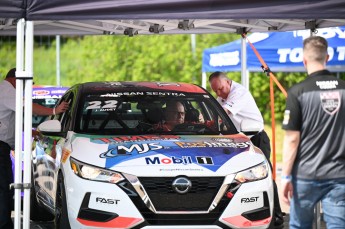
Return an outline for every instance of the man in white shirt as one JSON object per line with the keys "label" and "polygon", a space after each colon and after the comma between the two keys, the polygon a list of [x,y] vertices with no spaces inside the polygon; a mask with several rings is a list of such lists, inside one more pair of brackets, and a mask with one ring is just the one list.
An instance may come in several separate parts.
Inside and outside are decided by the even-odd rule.
{"label": "man in white shirt", "polygon": [[[209,77],[209,82],[213,91],[218,95],[217,100],[226,112],[239,132],[241,123],[245,119],[251,119],[260,122],[261,126],[261,131],[257,134],[252,137],[251,140],[254,145],[261,149],[264,154],[269,162],[270,164],[270,155],[271,151],[270,144],[270,140],[267,134],[264,130],[264,123],[263,118],[259,109],[253,97],[249,91],[239,83],[235,82],[227,77],[225,73],[221,72],[213,72]],[[276,184],[274,181],[274,188],[275,206],[274,206],[276,215],[275,220],[275,226],[280,227],[283,223],[283,213],[282,215]]]}
{"label": "man in white shirt", "polygon": [[[10,229],[14,227],[11,219],[11,215],[13,196],[13,191],[9,190],[9,185],[13,182],[12,165],[10,154],[11,149],[14,149],[15,135],[15,122],[16,88],[15,68],[12,68],[7,74],[5,79],[0,84],[0,229]],[[61,113],[68,109],[68,102],[62,102],[57,108],[49,108],[33,103],[33,113],[39,115],[53,115]]]}

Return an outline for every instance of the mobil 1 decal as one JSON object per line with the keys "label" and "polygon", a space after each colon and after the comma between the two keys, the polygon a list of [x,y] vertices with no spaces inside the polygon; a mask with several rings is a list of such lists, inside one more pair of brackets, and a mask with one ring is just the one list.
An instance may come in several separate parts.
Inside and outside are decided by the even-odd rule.
{"label": "mobil 1 decal", "polygon": [[[206,142],[206,144],[198,143],[198,146],[194,145],[194,147],[188,146],[190,147],[178,147],[170,148],[167,150],[163,150],[159,151],[159,155],[148,155],[147,153],[143,159],[146,164],[150,166],[154,166],[156,165],[163,166],[176,165],[187,166],[191,164],[195,164],[208,169],[212,171],[217,171],[221,167],[228,161],[235,156],[239,154],[247,151],[249,146],[240,148],[219,146],[218,144],[213,145]],[[181,144],[181,142],[175,142],[176,145]],[[195,143],[189,143],[192,144],[197,144]]]}

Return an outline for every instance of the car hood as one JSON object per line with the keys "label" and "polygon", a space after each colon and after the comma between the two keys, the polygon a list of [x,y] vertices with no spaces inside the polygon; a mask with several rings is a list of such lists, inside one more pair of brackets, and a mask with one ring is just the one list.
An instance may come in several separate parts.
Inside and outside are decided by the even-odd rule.
{"label": "car hood", "polygon": [[74,134],[71,141],[71,157],[88,164],[116,171],[135,175],[146,176],[157,176],[157,174],[170,176],[181,175],[198,176],[202,175],[215,176],[225,175],[237,172],[256,165],[264,161],[265,158],[261,151],[254,147],[247,136],[242,134],[217,136],[155,135],[125,136],[91,136],[78,134]]}

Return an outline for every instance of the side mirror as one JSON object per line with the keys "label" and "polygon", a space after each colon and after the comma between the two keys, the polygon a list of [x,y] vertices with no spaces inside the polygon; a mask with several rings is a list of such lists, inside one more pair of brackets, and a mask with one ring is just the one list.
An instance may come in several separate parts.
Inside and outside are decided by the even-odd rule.
{"label": "side mirror", "polygon": [[240,131],[246,135],[254,135],[258,133],[262,130],[262,123],[258,121],[250,119],[244,119],[241,123],[240,127]]}
{"label": "side mirror", "polygon": [[42,132],[51,133],[60,133],[61,131],[61,124],[59,120],[48,120],[43,122],[37,127],[38,131]]}

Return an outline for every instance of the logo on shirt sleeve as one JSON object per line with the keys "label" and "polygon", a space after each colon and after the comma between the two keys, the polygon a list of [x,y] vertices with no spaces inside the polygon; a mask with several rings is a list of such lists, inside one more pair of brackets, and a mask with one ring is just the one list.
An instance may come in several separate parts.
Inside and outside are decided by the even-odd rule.
{"label": "logo on shirt sleeve", "polygon": [[325,112],[331,115],[335,114],[339,109],[341,104],[340,93],[339,91],[330,91],[326,92],[320,92],[320,96],[321,104],[322,107]]}
{"label": "logo on shirt sleeve", "polygon": [[290,115],[290,110],[285,110],[284,114],[283,125],[287,125],[289,123]]}

